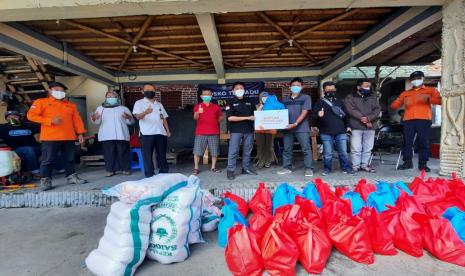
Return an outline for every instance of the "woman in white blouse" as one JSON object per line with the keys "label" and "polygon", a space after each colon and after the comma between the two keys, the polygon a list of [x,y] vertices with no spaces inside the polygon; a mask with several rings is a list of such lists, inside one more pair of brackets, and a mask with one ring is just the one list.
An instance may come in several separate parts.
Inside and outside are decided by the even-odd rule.
{"label": "woman in white blouse", "polygon": [[106,93],[104,102],[96,110],[92,117],[93,123],[100,124],[98,135],[98,141],[101,142],[105,161],[105,168],[107,172],[106,176],[109,177],[113,176],[118,171],[122,171],[123,174],[128,175],[130,174],[130,160],[129,137],[129,132],[128,125],[134,124],[134,120],[129,109],[121,104],[119,96],[116,92],[111,91]]}

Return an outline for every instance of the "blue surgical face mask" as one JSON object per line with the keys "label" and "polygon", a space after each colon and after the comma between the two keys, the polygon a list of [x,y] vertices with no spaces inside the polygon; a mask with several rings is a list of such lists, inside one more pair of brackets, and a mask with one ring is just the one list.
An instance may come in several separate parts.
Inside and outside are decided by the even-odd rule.
{"label": "blue surgical face mask", "polygon": [[116,105],[118,103],[118,99],[113,97],[108,97],[110,98],[106,98],[106,100],[105,100],[108,105]]}
{"label": "blue surgical face mask", "polygon": [[209,96],[206,95],[202,96],[201,95],[201,99],[204,101],[202,102],[209,103],[211,101],[212,97],[213,96]]}
{"label": "blue surgical face mask", "polygon": [[362,88],[364,87],[360,88],[359,92],[360,90],[360,92],[363,96],[367,96],[371,94],[371,89],[369,88]]}
{"label": "blue surgical face mask", "polygon": [[299,94],[301,92],[302,88],[301,86],[297,86],[295,85],[290,87],[291,92],[295,94]]}

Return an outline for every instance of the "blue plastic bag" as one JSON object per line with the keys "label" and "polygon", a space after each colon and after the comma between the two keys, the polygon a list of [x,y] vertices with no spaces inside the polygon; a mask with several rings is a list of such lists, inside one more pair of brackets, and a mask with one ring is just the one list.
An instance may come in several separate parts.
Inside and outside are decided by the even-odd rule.
{"label": "blue plastic bag", "polygon": [[237,205],[232,201],[226,198],[224,199],[225,205],[221,210],[222,214],[218,227],[218,246],[225,248],[227,244],[228,240],[228,230],[237,223],[248,226],[248,222],[243,216],[237,208]]}
{"label": "blue plastic bag", "polygon": [[377,190],[373,192],[369,195],[367,199],[367,203],[369,207],[373,207],[379,213],[380,213],[388,209],[386,205],[394,206],[401,192],[397,189],[391,189],[391,185],[386,182],[380,182],[376,184]]}
{"label": "blue plastic bag", "polygon": [[303,190],[304,199],[305,198],[313,201],[315,205],[319,208],[322,208],[322,204],[320,196],[316,187],[312,182],[309,182]]}
{"label": "blue plastic bag", "polygon": [[403,191],[407,193],[407,194],[412,196],[413,194],[413,193],[403,181],[399,181],[397,182],[391,184],[392,187],[390,188],[396,188],[400,191]]}
{"label": "blue plastic bag", "polygon": [[296,195],[304,197],[304,195],[296,190],[295,188],[287,183],[281,183],[276,189],[274,193],[272,202],[273,204],[273,215],[275,211],[275,210],[280,207],[284,205],[290,204],[294,204],[295,203],[295,199]]}
{"label": "blue plastic bag", "polygon": [[454,207],[447,208],[443,214],[443,217],[450,221],[454,229],[462,241],[465,242],[465,212],[460,210],[459,208],[454,206]]}
{"label": "blue plastic bag", "polygon": [[357,215],[359,214],[362,209],[362,208],[366,206],[366,204],[359,193],[351,191],[349,191],[345,193],[341,198],[345,199],[349,199],[351,203],[352,211],[352,215],[356,216]]}
{"label": "blue plastic bag", "polygon": [[265,102],[262,110],[266,111],[267,110],[280,110],[285,109],[285,106],[280,102],[279,101],[275,95],[269,95],[267,98],[267,100]]}

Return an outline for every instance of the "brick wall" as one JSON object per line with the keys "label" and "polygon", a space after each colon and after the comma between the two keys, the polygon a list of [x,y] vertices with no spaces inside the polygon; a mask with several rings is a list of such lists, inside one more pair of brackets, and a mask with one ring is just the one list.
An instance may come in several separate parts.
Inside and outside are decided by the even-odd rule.
{"label": "brick wall", "polygon": [[[198,100],[197,91],[197,84],[172,84],[170,85],[157,85],[157,89],[156,99],[162,103],[166,109],[174,109],[183,108],[188,105],[196,105]],[[132,108],[134,102],[143,97],[142,90],[142,86],[124,86],[124,97],[126,106]],[[279,99],[285,96],[289,95],[289,83],[280,81],[281,82],[265,82],[265,90],[272,93],[276,94]],[[303,93],[311,95],[314,102],[318,96],[318,84],[315,80],[311,82],[305,82]]]}

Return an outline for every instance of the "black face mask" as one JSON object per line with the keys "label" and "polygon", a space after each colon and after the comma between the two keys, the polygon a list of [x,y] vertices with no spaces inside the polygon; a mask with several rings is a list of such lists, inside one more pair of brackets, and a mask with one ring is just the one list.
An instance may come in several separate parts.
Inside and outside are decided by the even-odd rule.
{"label": "black face mask", "polygon": [[148,98],[149,99],[153,99],[155,97],[156,93],[155,91],[144,91],[144,97]]}
{"label": "black face mask", "polygon": [[324,97],[329,99],[331,100],[335,99],[335,95],[336,91],[325,91],[324,93]]}

